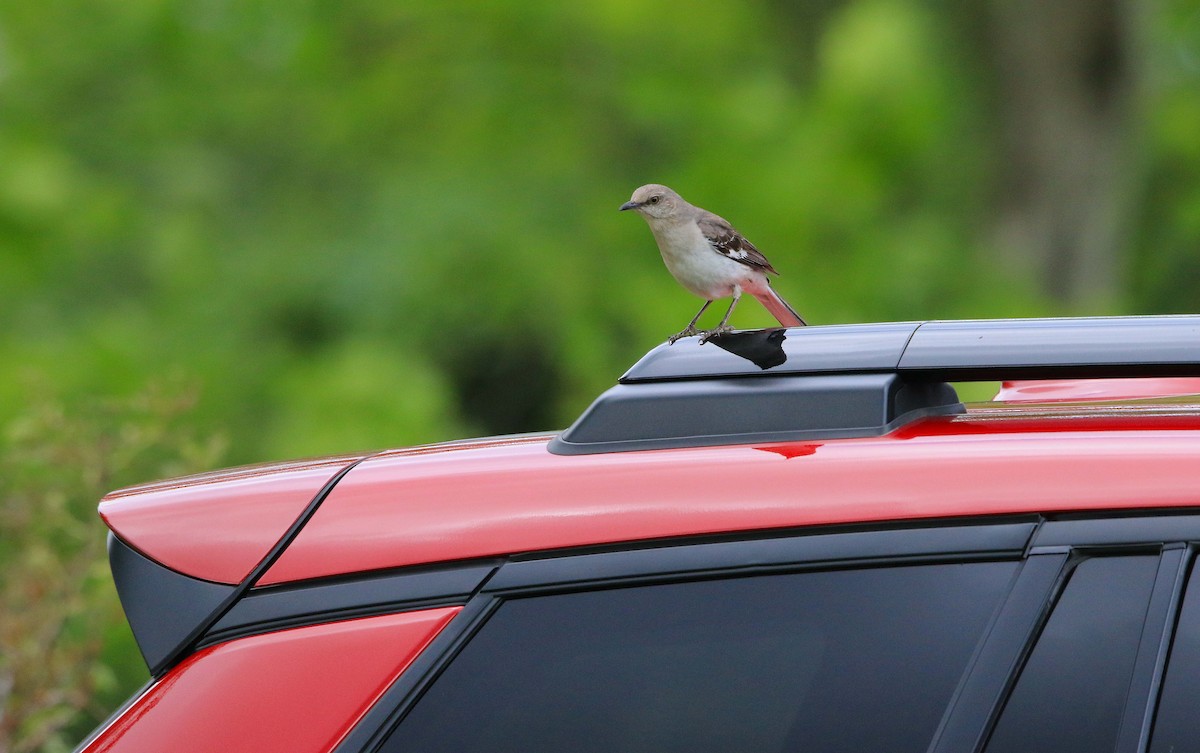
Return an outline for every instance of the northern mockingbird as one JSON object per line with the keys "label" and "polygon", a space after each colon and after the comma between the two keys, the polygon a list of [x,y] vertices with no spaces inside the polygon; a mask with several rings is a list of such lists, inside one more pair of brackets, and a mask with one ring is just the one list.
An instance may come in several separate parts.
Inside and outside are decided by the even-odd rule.
{"label": "northern mockingbird", "polygon": [[[683,287],[706,301],[685,329],[668,339],[671,344],[683,337],[700,334],[702,343],[715,336],[731,331],[728,321],[742,293],[751,293],[784,326],[803,326],[806,322],[770,287],[767,274],[779,274],[761,252],[723,218],[689,203],[667,186],[649,183],[638,188],[620,210],[635,210],[646,220],[655,238],[667,269]],[[732,301],[720,324],[712,330],[698,331],[694,325],[713,300],[730,296]]]}

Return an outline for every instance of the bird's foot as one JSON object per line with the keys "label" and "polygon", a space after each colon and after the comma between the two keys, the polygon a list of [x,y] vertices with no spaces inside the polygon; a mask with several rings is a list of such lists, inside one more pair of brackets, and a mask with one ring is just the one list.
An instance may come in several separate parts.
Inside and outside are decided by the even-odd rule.
{"label": "bird's foot", "polygon": [[711,339],[729,333],[733,331],[733,327],[729,325],[722,325],[713,329],[705,331],[701,333],[700,344],[703,344],[707,342]]}
{"label": "bird's foot", "polygon": [[668,338],[668,344],[670,345],[674,344],[677,340],[699,334],[699,331],[695,328],[694,324],[689,324],[684,330]]}

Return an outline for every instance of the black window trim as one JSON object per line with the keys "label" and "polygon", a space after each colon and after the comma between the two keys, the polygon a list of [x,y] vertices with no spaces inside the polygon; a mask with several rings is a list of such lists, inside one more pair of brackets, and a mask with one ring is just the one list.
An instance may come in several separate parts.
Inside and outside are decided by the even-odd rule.
{"label": "black window trim", "polygon": [[263,632],[342,619],[465,604],[496,571],[500,564],[499,560],[483,560],[428,567],[423,567],[255,589],[245,596],[203,636],[198,646],[202,647]]}
{"label": "black window trim", "polygon": [[1090,515],[1086,516],[1069,515],[1046,521],[1035,534],[1031,543],[1031,551],[1059,547],[1089,547],[1147,545],[1159,544],[1164,545],[1181,542],[1200,542],[1200,514],[1195,510],[1165,512],[1140,511],[1136,516],[1117,513],[1105,516]]}
{"label": "black window trim", "polygon": [[972,525],[944,525],[835,532],[810,532],[800,535],[642,548],[506,562],[482,590],[488,593],[506,595],[631,584],[644,581],[657,582],[702,576],[725,577],[785,570],[898,562],[1013,558],[1025,552],[1038,524],[1029,520],[1013,522],[976,522]]}
{"label": "black window trim", "polygon": [[1115,748],[1115,753],[1139,753],[1147,749],[1165,671],[1166,662],[1172,640],[1188,574],[1194,559],[1194,546],[1181,543],[1170,543],[1163,547],[1131,680],[1127,701]]}
{"label": "black window trim", "polygon": [[999,608],[946,711],[929,747],[929,753],[962,753],[981,750],[1020,670],[1032,649],[1034,638],[1044,623],[1069,571],[1069,553],[1056,551],[1031,555],[1025,559],[1008,596]]}

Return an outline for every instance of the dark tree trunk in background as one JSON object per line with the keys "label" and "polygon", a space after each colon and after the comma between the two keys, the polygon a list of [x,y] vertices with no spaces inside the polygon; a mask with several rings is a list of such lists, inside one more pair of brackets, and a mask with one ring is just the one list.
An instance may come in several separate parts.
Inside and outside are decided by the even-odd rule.
{"label": "dark tree trunk in background", "polygon": [[1136,181],[1134,166],[1135,48],[1133,6],[1125,0],[987,0],[988,37],[995,66],[1001,148],[1001,182],[996,204],[996,236],[1007,261],[1040,280],[1043,290],[1074,311],[1114,304],[1124,290],[1124,250]]}

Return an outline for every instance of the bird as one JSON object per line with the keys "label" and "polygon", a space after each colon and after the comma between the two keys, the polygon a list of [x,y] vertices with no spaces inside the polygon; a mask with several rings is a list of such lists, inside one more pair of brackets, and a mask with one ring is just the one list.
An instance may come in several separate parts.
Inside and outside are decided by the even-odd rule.
{"label": "bird", "polygon": [[[726,220],[719,216],[689,203],[673,190],[662,184],[647,184],[636,189],[629,200],[620,206],[620,211],[634,210],[645,219],[656,241],[667,269],[682,286],[706,302],[683,330],[669,338],[668,343],[673,344],[679,339],[699,334],[701,345],[716,336],[732,331],[728,321],[743,292],[752,294],[785,327],[806,325],[804,319],[770,287],[768,276],[779,274],[762,253]],[[714,300],[731,296],[732,301],[719,325],[712,330],[697,330],[696,322]]]}

